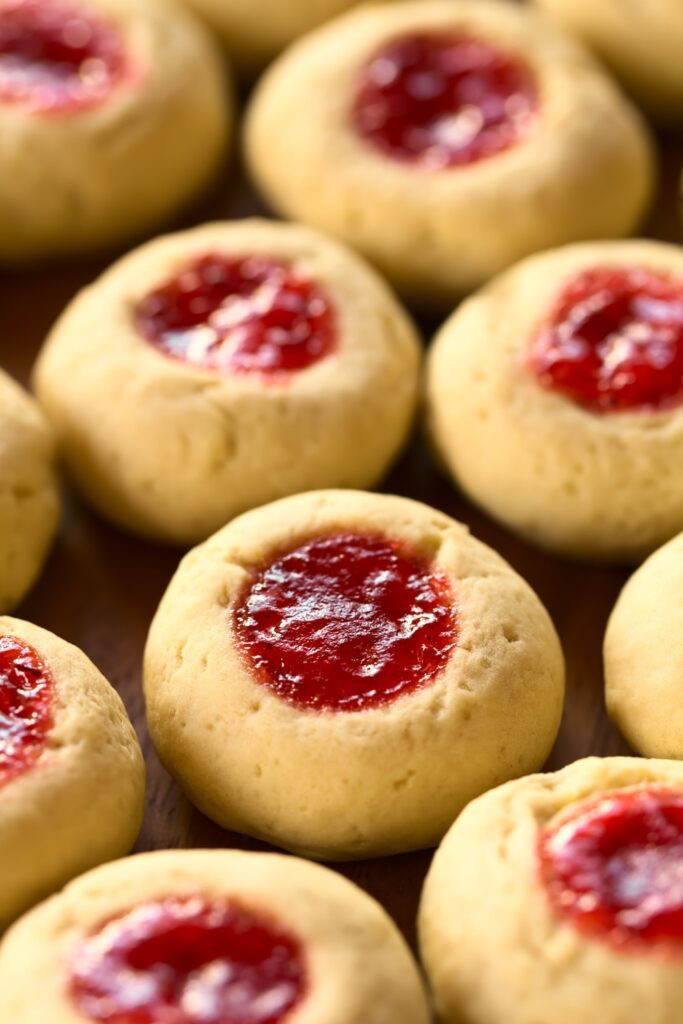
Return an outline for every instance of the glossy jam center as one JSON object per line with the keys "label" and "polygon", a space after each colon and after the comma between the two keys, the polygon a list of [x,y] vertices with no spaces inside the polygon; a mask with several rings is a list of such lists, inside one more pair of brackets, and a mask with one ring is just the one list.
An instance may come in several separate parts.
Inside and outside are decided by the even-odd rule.
{"label": "glossy jam center", "polygon": [[235,610],[235,625],[239,641],[259,680],[287,702],[306,709],[322,711],[354,711],[377,706],[429,684],[444,666],[457,642],[457,622],[447,581],[419,556],[403,551],[398,543],[379,537],[349,533],[318,537],[278,558],[256,575]]}
{"label": "glossy jam center", "polygon": [[119,1024],[281,1024],[305,996],[307,984],[301,948],[294,938],[268,920],[233,901],[210,901],[199,898],[174,899],[145,904],[105,924],[78,948],[71,962],[70,990],[72,1000],[84,1019]]}
{"label": "glossy jam center", "polygon": [[258,256],[231,258],[218,255],[206,255],[185,268],[183,272],[144,299],[135,311],[138,332],[167,356],[218,371],[280,376],[307,368],[333,351],[337,340],[336,317],[331,302],[321,287],[274,259]]}
{"label": "glossy jam center", "polygon": [[54,685],[49,672],[38,655],[32,648],[13,637],[3,636],[0,640],[0,787],[27,770],[37,761],[45,746],[47,735],[53,723],[53,713]]}
{"label": "glossy jam center", "polygon": [[0,102],[23,104],[38,112],[71,112],[103,102],[126,73],[127,62],[123,40],[116,28],[86,6],[74,0],[0,0]]}
{"label": "glossy jam center", "polygon": [[542,833],[539,846],[542,877],[551,900],[559,914],[567,918],[583,931],[620,945],[683,942],[683,793],[650,787],[637,790],[617,791],[581,805],[557,826]]}
{"label": "glossy jam center", "polygon": [[642,268],[596,268],[578,275],[561,294],[548,322],[534,341],[530,353],[530,365],[543,386],[560,392],[594,413],[665,409],[679,403],[683,397],[683,282]]}
{"label": "glossy jam center", "polygon": [[414,34],[395,39],[382,48],[363,69],[353,105],[352,120],[358,134],[379,151],[397,160],[408,161],[436,169],[466,165],[502,152],[520,141],[532,129],[539,103],[537,87],[532,72],[523,61],[485,42],[465,35]]}

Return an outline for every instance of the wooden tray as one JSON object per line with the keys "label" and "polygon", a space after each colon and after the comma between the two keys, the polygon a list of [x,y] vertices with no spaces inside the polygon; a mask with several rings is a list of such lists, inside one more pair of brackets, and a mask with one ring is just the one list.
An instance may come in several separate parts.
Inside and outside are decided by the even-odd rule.
{"label": "wooden tray", "polygon": [[[168,848],[225,847],[264,849],[263,845],[220,829],[191,808],[159,764],[147,735],[141,689],[141,658],[149,622],[182,553],[139,541],[105,524],[68,492],[62,528],[42,579],[16,614],[49,629],[84,649],[122,695],[141,739],[148,766],[147,812],[137,851]],[[606,620],[627,575],[626,571],[585,566],[552,558],[515,539],[468,504],[437,471],[417,434],[383,489],[420,499],[471,525],[474,534],[500,551],[537,591],[552,616],[563,643],[568,666],[567,702],[561,732],[548,766],[551,770],[589,754],[610,755],[628,752],[606,715],[603,702],[601,648]],[[21,382],[28,383],[32,363],[50,326],[73,295],[101,272],[110,260],[50,269],[0,274],[0,363]],[[427,852],[342,866],[339,870],[382,901],[411,943],[415,945],[415,918],[420,892],[432,854]],[[678,175],[683,165],[683,138],[660,138],[662,157],[662,189],[646,233],[670,241],[682,241],[677,196]],[[216,218],[233,218],[265,212],[238,169],[226,169],[223,186],[181,226]],[[427,339],[436,325],[422,323]]]}

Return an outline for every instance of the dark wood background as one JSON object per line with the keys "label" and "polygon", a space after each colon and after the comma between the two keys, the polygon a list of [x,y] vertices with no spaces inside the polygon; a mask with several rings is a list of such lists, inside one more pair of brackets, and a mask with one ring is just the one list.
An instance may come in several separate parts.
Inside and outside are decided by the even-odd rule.
{"label": "dark wood background", "polygon": [[[144,748],[148,769],[147,814],[137,850],[196,847],[265,848],[249,839],[224,832],[193,810],[158,763],[147,734],[141,690],[141,660],[147,629],[159,600],[178,563],[181,552],[139,541],[103,523],[68,492],[60,534],[40,582],[16,614],[51,630],[84,649],[124,698]],[[606,620],[628,572],[576,564],[554,559],[518,541],[470,506],[437,471],[416,431],[411,445],[383,487],[388,491],[418,498],[470,524],[474,534],[500,551],[537,591],[552,616],[563,642],[568,668],[567,702],[561,731],[548,767],[555,768],[589,754],[610,755],[628,751],[607,718],[603,705],[601,647]],[[0,363],[24,384],[28,383],[33,361],[51,324],[80,287],[95,278],[111,259],[46,269],[0,273]],[[342,872],[368,890],[386,906],[412,944],[419,891],[432,854],[425,852],[340,867]],[[682,241],[678,205],[678,175],[683,165],[683,137],[659,138],[662,155],[661,190],[646,233],[672,241]],[[264,211],[233,163],[212,195],[180,227],[216,217],[234,218]],[[437,323],[423,324],[426,341]]]}

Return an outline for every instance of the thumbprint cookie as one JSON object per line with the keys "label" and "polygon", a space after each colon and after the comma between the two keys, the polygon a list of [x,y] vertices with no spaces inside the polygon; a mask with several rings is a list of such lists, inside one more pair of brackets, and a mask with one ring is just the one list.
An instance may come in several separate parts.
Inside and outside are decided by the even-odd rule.
{"label": "thumbprint cookie", "polygon": [[653,185],[652,149],[639,116],[586,51],[528,8],[495,0],[431,0],[398,4],[374,4],[349,12],[301,40],[271,67],[257,89],[248,118],[246,141],[250,168],[265,197],[284,215],[332,232],[371,259],[396,285],[420,304],[452,302],[519,259],[543,249],[588,238],[607,238],[631,233],[647,207]]}
{"label": "thumbprint cookie", "polygon": [[128,256],[76,299],[56,326],[36,367],[36,392],[58,435],[67,463],[80,489],[104,515],[134,532],[176,543],[192,543],[206,538],[238,513],[289,494],[326,486],[370,487],[377,483],[401,449],[412,423],[417,396],[420,349],[413,325],[383,282],[355,255],[310,229],[264,221],[244,221],[205,227],[159,240]]}
{"label": "thumbprint cookie", "polygon": [[559,642],[546,611],[528,585],[494,552],[470,536],[467,528],[429,507],[404,498],[348,491],[323,491],[285,499],[242,516],[186,556],[166,592],[150,630],[145,655],[144,680],[150,733],[164,764],[201,811],[223,826],[318,859],[353,859],[434,846],[469,799],[498,783],[541,767],[555,739],[563,704],[564,668]]}
{"label": "thumbprint cookie", "polygon": [[460,307],[439,333],[431,352],[427,387],[431,435],[443,461],[464,491],[490,514],[530,540],[561,553],[580,558],[626,561],[640,559],[683,529],[683,481],[674,470],[683,457],[683,248],[647,240],[576,245],[533,257],[504,274]]}
{"label": "thumbprint cookie", "polygon": [[[144,765],[136,736],[120,698],[88,658],[78,649],[39,627],[5,616],[0,619],[0,878],[0,929],[20,913],[80,873],[106,861],[127,854],[136,840],[142,819],[144,796]],[[12,1020],[1,1013],[1,1020]]]}
{"label": "thumbprint cookie", "polygon": [[78,253],[122,243],[163,223],[198,193],[218,169],[227,143],[231,117],[229,92],[220,57],[205,29],[192,15],[163,0],[0,0],[0,262],[22,262]]}

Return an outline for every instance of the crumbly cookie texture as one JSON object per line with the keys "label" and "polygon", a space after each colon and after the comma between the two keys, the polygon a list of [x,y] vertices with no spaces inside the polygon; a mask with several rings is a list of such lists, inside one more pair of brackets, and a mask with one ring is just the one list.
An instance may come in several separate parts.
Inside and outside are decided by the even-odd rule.
{"label": "crumbly cookie texture", "polygon": [[0,872],[4,881],[0,891],[0,927],[74,877],[103,862],[129,853],[142,824],[145,769],[139,745],[121,699],[91,661],[77,648],[40,627],[5,616],[0,619],[0,636],[13,636],[30,645],[39,655],[53,679],[55,688],[54,722],[47,738],[47,745],[34,766],[0,787]]}
{"label": "crumbly cookie texture", "polygon": [[49,114],[36,113],[24,103],[0,103],[0,132],[4,142],[0,158],[0,262],[23,262],[96,250],[134,239],[162,224],[201,191],[219,168],[231,131],[232,114],[230,90],[217,49],[203,26],[186,12],[161,0],[87,0],[87,6],[113,24],[120,31],[132,65],[130,80],[121,81],[106,99],[84,110]]}
{"label": "crumbly cookie texture", "polygon": [[667,121],[683,122],[683,67],[680,59],[683,48],[683,9],[678,0],[630,0],[627,10],[621,0],[601,0],[600,4],[586,0],[535,0],[538,7],[554,18],[561,27],[567,30],[595,51],[622,81],[627,90],[655,116]]}
{"label": "crumbly cookie texture", "polygon": [[[640,118],[590,56],[536,13],[492,0],[431,0],[427,2],[365,6],[334,21],[293,46],[265,75],[251,104],[246,127],[246,149],[253,176],[270,202],[284,214],[332,232],[371,259],[399,288],[422,304],[449,304],[521,258],[562,243],[630,234],[641,219],[655,184],[651,147]],[[540,104],[537,122],[527,137],[497,156],[438,172],[386,157],[362,141],[352,125],[351,109],[362,69],[388,40],[414,33],[466,32],[493,44],[527,64],[538,81]]]}
{"label": "crumbly cookie texture", "polygon": [[446,1024],[570,1024],[585,1018],[598,1006],[602,1020],[624,1024],[640,1024],[644,1020],[665,1024],[677,1024],[683,992],[683,969],[666,955],[626,953],[598,940],[589,940],[571,924],[558,919],[540,882],[536,848],[539,831],[573,805],[603,792],[654,784],[683,790],[683,767],[678,762],[629,758],[588,758],[553,774],[534,776],[505,785],[470,804],[453,826],[437,853],[425,885],[419,919],[422,955],[435,996],[439,1019]]}
{"label": "crumbly cookie texture", "polygon": [[6,374],[0,370],[0,611],[9,611],[21,601],[33,584],[42,567],[56,530],[60,509],[60,501],[56,470],[56,448],[53,435],[37,404]]}
{"label": "crumbly cookie texture", "polygon": [[[288,494],[324,486],[373,486],[383,476],[405,441],[413,420],[417,396],[420,349],[412,324],[384,283],[351,252],[309,229],[257,220],[215,225],[158,240],[128,256],[78,297],[56,326],[36,366],[36,392],[55,429],[70,471],[83,493],[107,518],[144,535],[177,543],[201,541],[240,512]],[[217,372],[164,356],[137,332],[133,313],[140,300],[195,258],[209,252],[276,257],[325,288],[337,314],[337,345],[332,354],[276,386],[256,375]]]}
{"label": "crumbly cookie texture", "polygon": [[82,1018],[65,995],[64,970],[74,949],[99,925],[141,903],[157,899],[198,894],[206,898],[232,898],[284,925],[302,943],[308,972],[308,991],[302,1003],[287,1016],[287,1024],[425,1024],[430,1018],[417,968],[395,925],[376,902],[351,883],[327,869],[288,857],[232,851],[188,851],[147,854],[114,863],[84,876],[22,920],[7,935],[0,954],[0,1010],[2,1018],[17,1024],[80,1024]]}
{"label": "crumbly cookie texture", "polygon": [[681,698],[683,673],[683,644],[678,642],[683,633],[683,534],[680,534],[650,557],[631,578],[623,590],[611,616],[605,637],[604,652],[607,706],[611,716],[633,748],[645,756],[683,759],[683,715]]}
{"label": "crumbly cookie texture", "polygon": [[361,0],[287,0],[286,4],[278,0],[220,0],[183,0],[190,7],[211,26],[225,45],[232,61],[244,73],[253,74],[293,41],[325,22],[358,4]]}
{"label": "crumbly cookie texture", "polygon": [[[494,552],[470,536],[466,528],[441,513],[405,498],[329,490],[285,499],[237,519],[184,559],[153,620],[145,655],[145,691],[150,732],[163,762],[200,809],[223,825],[318,859],[355,859],[435,845],[468,800],[504,780],[541,767],[555,739],[563,704],[564,668],[559,642],[546,611],[525,582]],[[231,615],[253,568],[311,538],[335,531],[355,531],[390,537],[423,554],[451,584],[459,626],[458,642],[447,663],[431,684],[379,707],[344,713],[302,710],[277,697],[255,677],[236,641]]]}
{"label": "crumbly cookie texture", "polygon": [[640,559],[683,529],[683,485],[671,471],[683,455],[683,409],[679,406],[658,410],[594,414],[555,391],[542,387],[525,361],[531,345],[567,280],[592,267],[643,267],[683,281],[683,249],[647,240],[576,245],[531,258],[503,275],[460,307],[438,334],[430,355],[427,373],[428,428],[443,461],[463,490],[498,520],[535,543],[573,557],[619,561]]}

